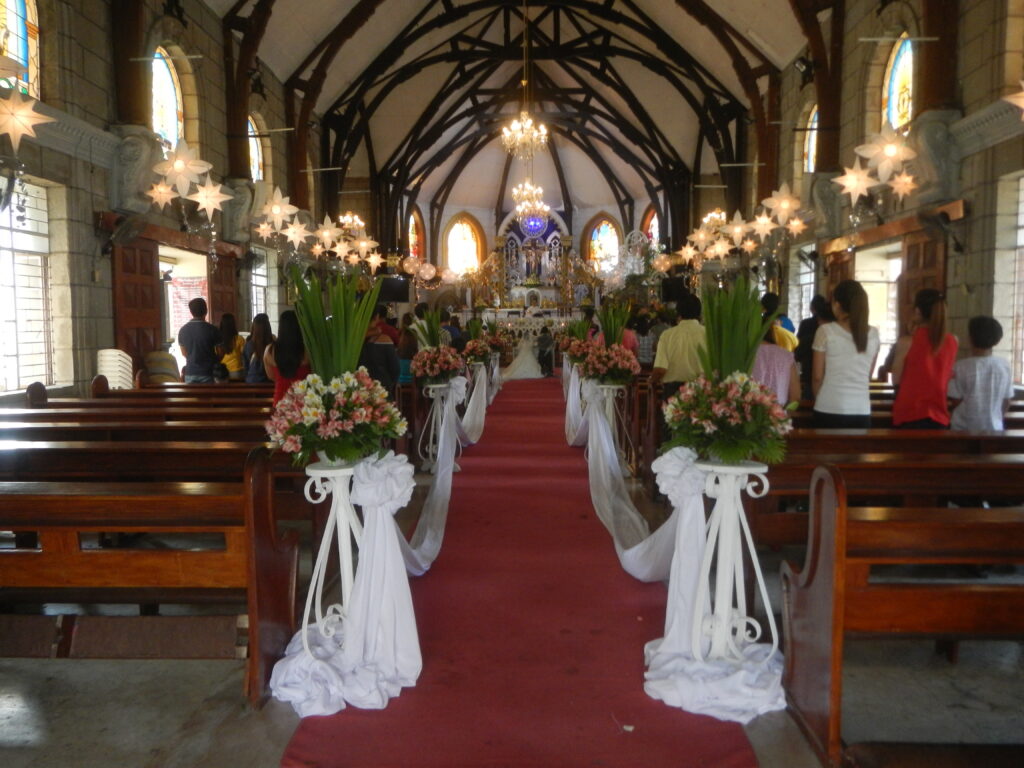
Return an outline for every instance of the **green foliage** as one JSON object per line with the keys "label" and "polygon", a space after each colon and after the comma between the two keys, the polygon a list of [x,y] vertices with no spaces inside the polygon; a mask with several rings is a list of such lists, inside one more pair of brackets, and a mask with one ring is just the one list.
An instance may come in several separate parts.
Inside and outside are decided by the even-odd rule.
{"label": "green foliage", "polygon": [[291,277],[298,292],[295,309],[312,370],[327,381],[356,370],[366,333],[381,286],[379,280],[360,297],[358,294],[359,275],[334,275],[323,285],[315,274],[311,274],[307,282],[298,266],[292,264]]}
{"label": "green foliage", "polygon": [[478,318],[473,317],[467,323],[466,330],[469,340],[475,340],[480,338],[483,334],[483,322]]}
{"label": "green foliage", "polygon": [[631,310],[628,304],[618,305],[606,302],[597,313],[602,330],[605,346],[609,347],[614,344],[621,344],[624,330],[629,319]]}
{"label": "green foliage", "polygon": [[414,323],[411,327],[412,332],[416,338],[421,348],[428,347],[437,347],[441,346],[441,331],[440,310],[431,311],[427,309],[421,322]]}
{"label": "green foliage", "polygon": [[565,333],[571,338],[586,341],[590,327],[590,321],[584,318],[568,323],[565,329]]}
{"label": "green foliage", "polygon": [[755,285],[750,282],[746,275],[741,275],[731,287],[725,289],[705,288],[703,295],[703,311],[706,334],[706,347],[699,350],[700,359],[705,375],[711,380],[720,380],[737,371],[749,374],[752,368],[758,347],[775,316],[762,320],[762,309]]}

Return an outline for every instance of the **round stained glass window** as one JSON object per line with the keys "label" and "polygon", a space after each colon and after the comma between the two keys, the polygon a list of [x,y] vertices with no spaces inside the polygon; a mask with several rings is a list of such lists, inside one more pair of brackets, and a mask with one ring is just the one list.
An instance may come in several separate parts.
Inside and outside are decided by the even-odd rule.
{"label": "round stained glass window", "polygon": [[523,233],[529,237],[538,237],[544,232],[547,226],[547,220],[541,217],[535,216],[530,216],[521,221],[520,224]]}

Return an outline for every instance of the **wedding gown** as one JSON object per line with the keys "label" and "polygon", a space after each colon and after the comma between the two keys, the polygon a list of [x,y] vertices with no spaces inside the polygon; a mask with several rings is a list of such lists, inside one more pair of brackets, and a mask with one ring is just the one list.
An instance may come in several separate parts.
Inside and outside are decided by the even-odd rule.
{"label": "wedding gown", "polygon": [[519,344],[517,355],[509,366],[501,371],[502,380],[542,378],[543,374],[533,348],[533,338],[526,337]]}

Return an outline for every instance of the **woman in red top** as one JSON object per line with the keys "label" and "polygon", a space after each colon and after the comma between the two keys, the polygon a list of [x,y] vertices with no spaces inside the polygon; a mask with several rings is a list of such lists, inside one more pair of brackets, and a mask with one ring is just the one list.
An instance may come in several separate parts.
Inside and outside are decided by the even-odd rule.
{"label": "woman in red top", "polygon": [[944,295],[935,289],[922,289],[916,294],[914,304],[914,321],[916,328],[911,336],[901,338],[897,344],[891,374],[898,391],[893,406],[892,418],[894,427],[918,429],[945,429],[949,427],[950,419],[947,403],[947,389],[957,354],[957,338],[946,331],[946,311]]}
{"label": "woman in red top", "polygon": [[274,406],[280,401],[295,382],[304,379],[311,371],[307,358],[296,313],[292,310],[285,310],[280,317],[278,338],[267,346],[264,355],[264,367],[267,374],[275,383],[273,402]]}

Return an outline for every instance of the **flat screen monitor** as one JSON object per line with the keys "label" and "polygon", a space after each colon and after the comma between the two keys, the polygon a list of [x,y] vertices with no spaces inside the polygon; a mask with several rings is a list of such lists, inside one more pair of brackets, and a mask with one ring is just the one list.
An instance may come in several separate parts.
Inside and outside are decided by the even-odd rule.
{"label": "flat screen monitor", "polygon": [[410,281],[402,277],[386,276],[381,278],[382,283],[378,301],[384,303],[409,303]]}

